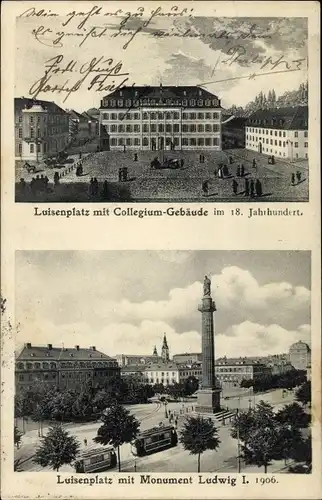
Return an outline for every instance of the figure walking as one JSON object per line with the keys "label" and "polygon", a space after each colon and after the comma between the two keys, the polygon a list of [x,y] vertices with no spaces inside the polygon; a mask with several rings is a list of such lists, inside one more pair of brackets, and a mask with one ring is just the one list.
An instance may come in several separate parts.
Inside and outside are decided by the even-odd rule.
{"label": "figure walking", "polygon": [[291,175],[291,183],[293,187],[295,184],[295,175],[293,172]]}
{"label": "figure walking", "polygon": [[246,177],[245,182],[245,197],[249,197],[250,193],[249,185],[249,181]]}
{"label": "figure walking", "polygon": [[254,181],[255,180],[251,179],[250,184],[250,197],[253,198],[254,198],[255,190]]}
{"label": "figure walking", "polygon": [[233,192],[236,197],[238,190],[238,182],[234,179],[233,178],[232,184]]}
{"label": "figure walking", "polygon": [[259,179],[257,179],[255,185],[256,196],[259,197],[261,197],[262,193],[262,187],[261,183]]}
{"label": "figure walking", "polygon": [[202,183],[202,188],[203,194],[204,196],[208,196],[209,188],[209,182],[207,180]]}

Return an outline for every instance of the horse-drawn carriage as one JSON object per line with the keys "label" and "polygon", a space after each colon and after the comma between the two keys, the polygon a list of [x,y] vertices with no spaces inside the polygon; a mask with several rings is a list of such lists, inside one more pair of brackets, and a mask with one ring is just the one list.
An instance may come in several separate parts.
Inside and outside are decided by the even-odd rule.
{"label": "horse-drawn carriage", "polygon": [[27,171],[29,173],[34,173],[38,170],[37,169],[35,165],[32,165],[27,162],[25,162],[24,167]]}

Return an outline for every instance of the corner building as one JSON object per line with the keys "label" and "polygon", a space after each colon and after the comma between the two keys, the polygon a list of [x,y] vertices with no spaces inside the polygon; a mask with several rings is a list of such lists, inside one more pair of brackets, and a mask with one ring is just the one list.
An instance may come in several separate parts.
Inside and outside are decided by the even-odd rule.
{"label": "corner building", "polygon": [[101,137],[101,149],[106,150],[190,150],[201,149],[218,151],[222,149],[221,128],[221,118],[222,110],[220,101],[217,96],[202,88],[195,86],[164,86],[155,87],[146,86],[140,87],[125,87],[110,94],[101,100],[100,115],[100,123],[106,133]]}

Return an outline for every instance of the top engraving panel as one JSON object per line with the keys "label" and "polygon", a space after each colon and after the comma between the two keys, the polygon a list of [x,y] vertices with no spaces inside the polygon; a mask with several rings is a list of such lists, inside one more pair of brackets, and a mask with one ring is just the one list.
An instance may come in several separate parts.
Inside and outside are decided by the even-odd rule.
{"label": "top engraving panel", "polygon": [[309,201],[308,134],[308,18],[276,18],[206,17],[194,16],[193,2],[187,7],[164,6],[137,7],[134,3],[132,11],[106,4],[102,7],[94,6],[84,12],[68,11],[68,3],[58,11],[28,8],[16,20],[15,96],[15,148],[16,202],[258,202]]}

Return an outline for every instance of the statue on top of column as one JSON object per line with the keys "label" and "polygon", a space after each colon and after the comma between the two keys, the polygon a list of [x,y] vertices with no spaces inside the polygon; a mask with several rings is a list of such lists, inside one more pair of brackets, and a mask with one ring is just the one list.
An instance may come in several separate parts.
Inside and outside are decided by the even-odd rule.
{"label": "statue on top of column", "polygon": [[211,281],[206,275],[205,277],[203,287],[203,295],[206,296],[211,296]]}

